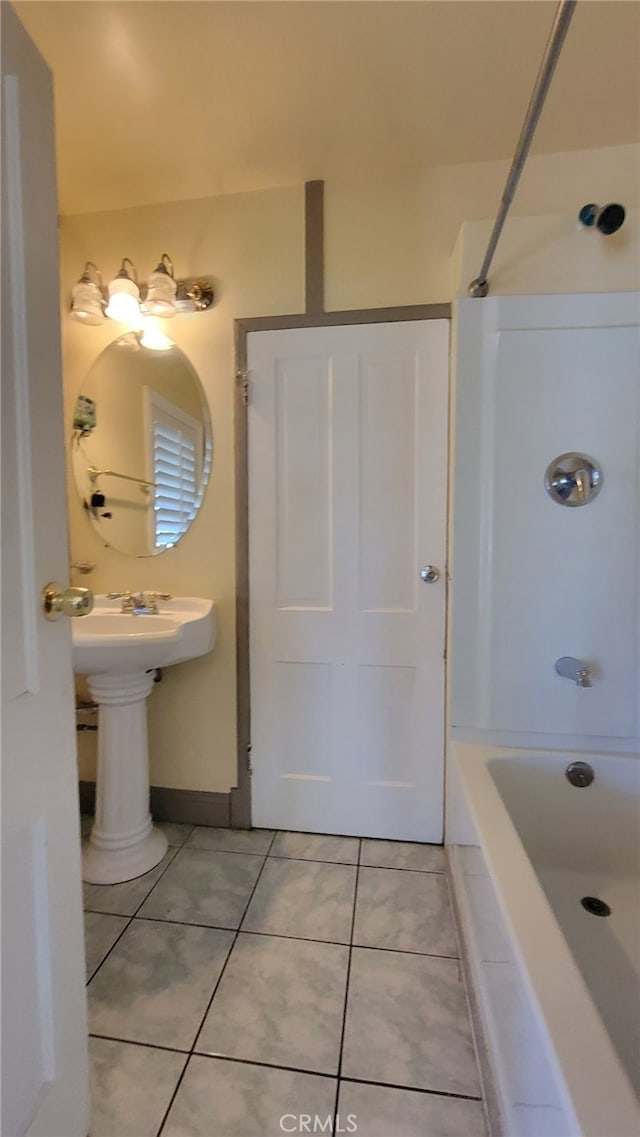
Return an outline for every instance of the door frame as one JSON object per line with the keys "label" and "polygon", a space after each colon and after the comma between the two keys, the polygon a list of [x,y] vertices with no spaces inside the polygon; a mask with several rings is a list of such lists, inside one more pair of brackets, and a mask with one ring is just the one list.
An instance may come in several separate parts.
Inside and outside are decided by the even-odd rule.
{"label": "door frame", "polygon": [[236,612],[237,768],[237,785],[230,790],[230,825],[237,828],[250,828],[252,823],[251,778],[250,634],[249,621],[249,497],[248,470],[248,407],[250,399],[250,375],[248,369],[248,335],[253,332],[446,319],[451,320],[451,303],[428,304],[328,312],[319,311],[296,314],[238,319],[234,320],[235,378],[234,421],[235,425]]}

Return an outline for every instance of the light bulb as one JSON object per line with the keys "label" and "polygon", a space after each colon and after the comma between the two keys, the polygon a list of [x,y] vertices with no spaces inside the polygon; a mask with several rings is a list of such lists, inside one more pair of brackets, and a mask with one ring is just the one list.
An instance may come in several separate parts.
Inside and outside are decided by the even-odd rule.
{"label": "light bulb", "polygon": [[128,274],[125,264],[129,258],[124,258],[121,269],[115,278],[108,285],[109,302],[105,312],[108,317],[119,322],[128,323],[131,327],[139,329],[141,325],[140,302],[140,292],[136,281]]}
{"label": "light bulb", "polygon": [[174,342],[167,336],[162,331],[155,320],[151,319],[143,319],[143,334],[140,342],[141,346],[157,351],[165,351],[169,350],[174,346]]}
{"label": "light bulb", "polygon": [[139,329],[141,326],[141,315],[138,301],[132,295],[122,292],[118,292],[110,296],[109,303],[106,310],[106,314],[109,318],[119,322],[129,324],[132,328]]}

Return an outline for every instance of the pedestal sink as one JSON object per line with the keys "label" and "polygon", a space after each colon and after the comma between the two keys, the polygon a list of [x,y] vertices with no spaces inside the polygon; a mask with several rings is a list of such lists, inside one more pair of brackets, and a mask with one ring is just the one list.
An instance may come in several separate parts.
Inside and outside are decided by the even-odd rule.
{"label": "pedestal sink", "polygon": [[166,836],[153,827],[149,807],[149,782],[146,699],[152,690],[156,668],[163,668],[201,656],[213,650],[216,630],[215,613],[211,600],[190,597],[175,598],[162,605],[159,613],[121,613],[117,601],[97,596],[92,613],[72,622],[74,672],[86,675],[91,696],[99,704],[95,821],[89,838],[83,848],[83,879],[90,883],[107,884],[122,882],[146,873],[162,860],[167,848]]}

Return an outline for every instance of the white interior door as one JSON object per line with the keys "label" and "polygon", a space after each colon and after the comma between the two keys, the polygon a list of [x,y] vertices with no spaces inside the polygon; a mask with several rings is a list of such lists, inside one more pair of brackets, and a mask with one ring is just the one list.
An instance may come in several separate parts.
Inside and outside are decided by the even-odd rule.
{"label": "white interior door", "polygon": [[[439,842],[443,832],[443,776],[446,482],[448,322],[443,320],[253,333],[250,337],[249,470],[251,717],[253,822],[258,826]],[[434,583],[422,582],[420,572],[427,563],[436,566],[441,576]]]}
{"label": "white interior door", "polygon": [[39,597],[42,586],[55,579],[65,582],[68,575],[59,315],[56,204],[51,76],[8,3],[2,6],[2,821],[2,1137],[85,1137],[88,1129],[88,1087],[79,831],[72,664],[68,621],[48,622],[40,610]]}

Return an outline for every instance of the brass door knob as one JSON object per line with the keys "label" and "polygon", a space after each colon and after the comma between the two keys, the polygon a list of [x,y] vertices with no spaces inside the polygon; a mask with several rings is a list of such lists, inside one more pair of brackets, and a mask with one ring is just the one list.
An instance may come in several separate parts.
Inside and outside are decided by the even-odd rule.
{"label": "brass door knob", "polygon": [[65,587],[54,581],[44,587],[41,594],[42,606],[45,618],[51,621],[57,620],[61,615],[69,617],[79,617],[87,614],[92,610],[94,601],[93,594],[89,589],[80,587]]}

